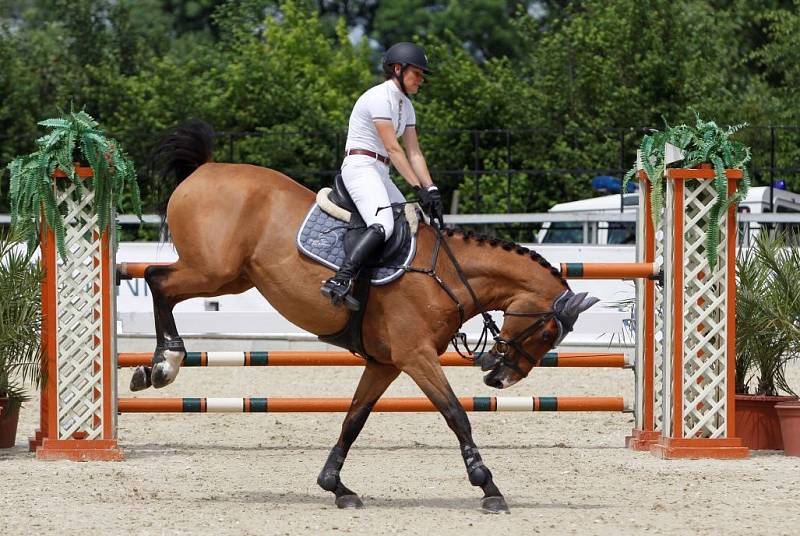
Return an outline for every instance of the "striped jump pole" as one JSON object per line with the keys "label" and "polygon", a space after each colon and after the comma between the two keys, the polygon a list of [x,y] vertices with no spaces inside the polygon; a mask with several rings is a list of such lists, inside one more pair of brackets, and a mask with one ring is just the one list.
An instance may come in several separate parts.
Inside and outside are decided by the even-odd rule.
{"label": "striped jump pole", "polygon": [[[310,398],[288,397],[267,397],[263,398],[119,398],[118,409],[120,413],[296,413],[347,412],[351,405],[352,398]],[[538,412],[633,412],[632,405],[623,397],[540,397],[524,396],[520,397],[460,397],[459,400],[465,410],[471,412],[494,411]],[[383,412],[434,412],[438,411],[426,397],[393,397],[380,399],[372,411]]]}
{"label": "striped jump pole", "polygon": [[637,262],[635,263],[561,263],[560,268],[562,277],[569,279],[593,279],[597,280],[626,279],[657,279],[659,276],[659,268],[657,264],[652,262]]}
{"label": "striped jump pole", "polygon": [[[562,277],[569,279],[620,279],[657,278],[659,273],[658,265],[652,262],[638,262],[634,263],[561,263],[560,268]],[[126,262],[117,264],[118,279],[134,279],[143,277],[145,270],[148,266],[165,266],[173,263],[167,262]]]}
{"label": "striped jump pole", "polygon": [[166,266],[172,264],[172,262],[125,262],[116,264],[117,275],[118,279],[132,279],[143,278],[145,270],[148,266]]}
{"label": "striped jump pole", "polygon": [[[364,366],[365,360],[348,352],[266,351],[245,352],[241,351],[219,351],[217,352],[188,352],[182,363],[182,367],[271,366]],[[578,368],[633,368],[633,363],[624,353],[549,352],[542,359],[541,367]],[[118,353],[118,367],[134,367],[142,365],[147,366],[151,364],[152,353]],[[478,362],[463,358],[455,352],[448,352],[439,357],[442,366],[478,366]]]}

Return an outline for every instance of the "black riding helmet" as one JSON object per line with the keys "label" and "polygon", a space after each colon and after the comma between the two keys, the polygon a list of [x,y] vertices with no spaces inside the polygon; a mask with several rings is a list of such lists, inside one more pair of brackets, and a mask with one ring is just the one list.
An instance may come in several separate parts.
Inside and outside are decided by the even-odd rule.
{"label": "black riding helmet", "polygon": [[418,68],[427,74],[433,74],[428,65],[428,60],[423,48],[413,43],[407,42],[393,44],[386,52],[383,58],[383,68],[386,75],[392,78],[396,77],[392,65],[397,64],[401,64],[401,72],[398,80],[402,89],[403,93],[406,93],[402,78],[405,69],[410,65]]}

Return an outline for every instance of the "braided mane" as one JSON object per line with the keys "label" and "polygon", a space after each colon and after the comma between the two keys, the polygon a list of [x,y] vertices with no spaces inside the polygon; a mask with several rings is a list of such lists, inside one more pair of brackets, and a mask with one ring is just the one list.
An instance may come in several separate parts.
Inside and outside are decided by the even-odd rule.
{"label": "braided mane", "polygon": [[564,284],[568,286],[567,282],[561,275],[561,271],[554,267],[543,257],[535,251],[514,242],[497,238],[469,230],[465,230],[454,227],[446,227],[442,230],[451,238],[457,233],[462,235],[465,241],[474,240],[479,244],[487,242],[492,247],[500,247],[506,251],[512,251],[520,255],[527,255],[532,260],[548,270]]}

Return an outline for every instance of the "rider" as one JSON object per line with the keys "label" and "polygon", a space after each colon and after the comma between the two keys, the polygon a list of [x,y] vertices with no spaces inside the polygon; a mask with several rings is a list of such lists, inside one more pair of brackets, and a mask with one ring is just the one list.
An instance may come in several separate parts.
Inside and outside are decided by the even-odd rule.
{"label": "rider", "polygon": [[[442,204],[440,192],[433,183],[418,142],[415,111],[409,96],[417,93],[425,75],[431,73],[424,50],[415,44],[405,42],[395,44],[387,50],[383,58],[383,68],[386,81],[368,90],[357,100],[351,113],[343,163],[341,169],[343,182],[368,228],[352,247],[337,273],[322,285],[321,293],[332,300],[334,305],[346,304],[351,309],[359,309],[359,303],[349,295],[359,271],[367,258],[387,241],[394,229],[393,213],[390,204],[405,202],[405,198],[389,177],[390,163],[415,190],[423,210],[432,221],[441,220]],[[402,135],[405,153],[396,138]]]}

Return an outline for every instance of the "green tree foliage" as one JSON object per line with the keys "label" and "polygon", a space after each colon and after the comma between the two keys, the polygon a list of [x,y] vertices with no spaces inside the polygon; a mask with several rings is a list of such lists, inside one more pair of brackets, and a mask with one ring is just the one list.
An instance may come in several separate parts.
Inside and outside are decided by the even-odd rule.
{"label": "green tree foliage", "polygon": [[[288,2],[283,5],[280,19],[266,17],[258,28],[237,27],[214,51],[216,60],[204,77],[204,87],[201,91],[205,114],[217,128],[228,130],[244,130],[255,134],[236,143],[237,159],[287,170],[310,169],[335,171],[340,158],[334,138],[345,130],[351,107],[360,93],[376,81],[370,71],[369,52],[364,45],[353,46],[348,39],[346,26],[340,21],[336,29],[336,41],[328,39],[318,16]],[[319,186],[319,181],[307,176],[306,182],[312,186]],[[340,148],[343,152],[343,139]]]}
{"label": "green tree foliage", "polygon": [[[193,116],[209,120],[220,132],[217,159],[259,163],[279,169],[314,187],[327,180],[340,162],[349,112],[358,95],[379,80],[381,48],[397,40],[416,40],[425,46],[435,71],[415,100],[421,142],[436,179],[448,197],[459,188],[463,210],[546,210],[552,203],[592,195],[589,179],[596,174],[619,175],[630,166],[644,131],[630,127],[659,127],[664,116],[672,125],[692,120],[691,108],[721,124],[750,123],[741,140],[753,148],[754,184],[768,180],[762,171],[769,162],[770,134],[758,125],[800,123],[798,35],[800,20],[798,0],[635,0],[566,2],[562,0],[395,1],[263,0],[0,0],[0,165],[34,149],[37,121],[71,107],[84,108],[126,147],[143,173],[149,148],[166,127]],[[796,168],[800,129],[776,129],[777,165]],[[165,195],[146,179],[141,192],[148,207]],[[7,182],[0,177],[0,212],[7,212]],[[800,189],[800,176],[786,174],[790,187]]]}
{"label": "green tree foliage", "polygon": [[535,2],[522,2],[518,0],[473,0],[469,2],[449,1],[440,2],[425,0],[381,0],[375,13],[372,33],[385,48],[398,41],[407,41],[416,35],[426,40],[439,35],[448,30],[458,36],[461,44],[477,59],[482,61],[489,58],[516,57],[518,37],[513,26],[513,20]]}

